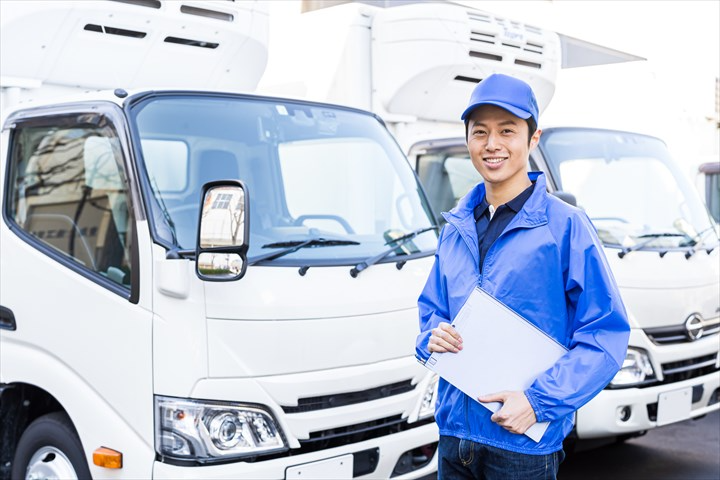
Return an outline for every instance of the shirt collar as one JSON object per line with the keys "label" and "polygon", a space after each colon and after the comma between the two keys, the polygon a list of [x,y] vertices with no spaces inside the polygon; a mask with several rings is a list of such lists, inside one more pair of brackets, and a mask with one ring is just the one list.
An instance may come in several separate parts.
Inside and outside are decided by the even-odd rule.
{"label": "shirt collar", "polygon": [[[504,205],[516,213],[520,211],[527,200],[532,195],[536,181],[532,181],[531,185],[514,198]],[[475,221],[479,220],[485,213],[488,210],[489,204],[486,199],[486,196],[483,196],[482,201],[473,210]]]}

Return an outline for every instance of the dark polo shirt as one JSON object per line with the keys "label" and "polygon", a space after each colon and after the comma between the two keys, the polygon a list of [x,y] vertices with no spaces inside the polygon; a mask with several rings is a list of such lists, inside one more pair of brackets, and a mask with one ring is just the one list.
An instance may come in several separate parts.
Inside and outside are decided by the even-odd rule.
{"label": "dark polo shirt", "polygon": [[505,204],[498,206],[491,218],[490,211],[490,205],[484,197],[481,203],[474,208],[474,215],[479,244],[480,256],[480,271],[482,272],[485,257],[489,249],[496,240],[515,216],[522,208],[527,200],[532,194],[535,184],[535,182],[530,186],[517,196]]}

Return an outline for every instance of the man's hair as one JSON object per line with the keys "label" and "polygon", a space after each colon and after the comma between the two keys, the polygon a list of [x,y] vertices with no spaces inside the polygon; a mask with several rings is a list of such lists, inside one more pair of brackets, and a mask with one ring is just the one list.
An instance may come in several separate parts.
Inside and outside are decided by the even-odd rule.
{"label": "man's hair", "polygon": [[537,130],[537,125],[533,118],[531,117],[526,120],[526,122],[528,125],[528,131],[529,129],[528,138],[528,144],[530,144],[532,137]]}
{"label": "man's hair", "polygon": [[[531,141],[533,136],[537,129],[537,125],[533,118],[529,116],[529,118],[525,120],[528,126],[528,145]],[[465,138],[467,143],[468,130],[469,122],[469,118],[465,122]]]}

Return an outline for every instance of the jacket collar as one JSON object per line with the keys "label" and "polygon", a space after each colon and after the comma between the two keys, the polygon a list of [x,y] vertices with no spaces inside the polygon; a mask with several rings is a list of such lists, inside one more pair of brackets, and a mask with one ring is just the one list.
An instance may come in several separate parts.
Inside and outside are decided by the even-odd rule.
{"label": "jacket collar", "polygon": [[[474,208],[485,198],[485,183],[479,183],[463,197],[459,201],[456,207],[449,212],[441,213],[447,222],[456,227],[468,246],[472,245],[471,250],[479,259],[474,214]],[[529,172],[528,175],[530,180],[536,183],[533,193],[507,228],[532,228],[547,223],[547,201],[546,178],[544,172]]]}

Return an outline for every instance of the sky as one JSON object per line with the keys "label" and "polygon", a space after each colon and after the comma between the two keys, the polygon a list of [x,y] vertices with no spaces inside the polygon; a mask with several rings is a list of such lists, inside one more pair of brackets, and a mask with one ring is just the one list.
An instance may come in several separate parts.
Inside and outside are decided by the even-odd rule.
{"label": "sky", "polygon": [[719,159],[718,130],[713,122],[718,120],[715,110],[715,79],[720,76],[720,0],[697,0],[693,1],[661,0],[621,1],[560,0],[504,1],[476,0],[463,3],[526,23],[646,58],[648,61],[561,70],[558,76],[555,96],[541,118],[541,125],[573,123],[633,130],[662,137],[678,160],[689,166],[702,160]]}

